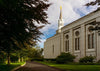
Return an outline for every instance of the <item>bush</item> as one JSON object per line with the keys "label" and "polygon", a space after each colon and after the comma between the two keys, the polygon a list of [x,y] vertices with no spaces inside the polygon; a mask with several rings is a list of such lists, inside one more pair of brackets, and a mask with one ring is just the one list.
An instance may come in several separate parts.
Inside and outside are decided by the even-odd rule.
{"label": "bush", "polygon": [[44,59],[42,58],[31,58],[30,61],[44,61]]}
{"label": "bush", "polygon": [[17,62],[18,61],[18,57],[14,55],[11,55],[10,59],[12,63],[13,62]]}
{"label": "bush", "polygon": [[62,64],[70,62],[74,62],[73,61],[75,58],[75,56],[74,56],[69,53],[61,53],[61,55],[59,55],[56,59],[56,63]]}
{"label": "bush", "polygon": [[56,63],[56,59],[44,59],[44,62],[52,63]]}
{"label": "bush", "polygon": [[43,59],[46,61],[56,61],[56,59]]}
{"label": "bush", "polygon": [[82,63],[93,63],[94,57],[92,56],[87,56],[85,57],[80,59],[79,62]]}

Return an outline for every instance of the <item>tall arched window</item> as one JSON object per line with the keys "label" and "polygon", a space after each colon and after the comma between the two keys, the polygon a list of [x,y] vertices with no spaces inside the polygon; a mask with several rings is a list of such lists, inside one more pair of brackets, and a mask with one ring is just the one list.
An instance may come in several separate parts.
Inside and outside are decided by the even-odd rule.
{"label": "tall arched window", "polygon": [[78,50],[80,50],[80,39],[79,34],[80,36],[79,31],[76,31],[75,34],[75,48],[76,52]]}
{"label": "tall arched window", "polygon": [[94,38],[95,39],[94,33],[91,29],[94,27],[90,26],[88,29],[88,49],[92,49],[96,46],[94,46],[94,40],[95,42]]}
{"label": "tall arched window", "polygon": [[69,36],[67,35],[64,37],[66,38],[65,43],[65,51],[68,52],[69,50]]}

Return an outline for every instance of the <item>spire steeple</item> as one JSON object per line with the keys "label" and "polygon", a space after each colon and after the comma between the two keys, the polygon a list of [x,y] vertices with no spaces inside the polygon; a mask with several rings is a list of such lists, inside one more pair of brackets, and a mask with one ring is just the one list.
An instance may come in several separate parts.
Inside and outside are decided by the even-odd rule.
{"label": "spire steeple", "polygon": [[62,32],[61,31],[61,29],[64,25],[64,22],[62,18],[62,6],[60,6],[60,14],[58,22],[58,33]]}
{"label": "spire steeple", "polygon": [[60,6],[60,14],[59,19],[62,19],[62,6]]}

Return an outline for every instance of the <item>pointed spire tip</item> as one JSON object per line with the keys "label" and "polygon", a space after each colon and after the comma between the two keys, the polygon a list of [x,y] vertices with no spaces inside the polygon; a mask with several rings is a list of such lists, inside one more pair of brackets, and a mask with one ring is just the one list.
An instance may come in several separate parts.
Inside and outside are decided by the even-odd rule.
{"label": "pointed spire tip", "polygon": [[60,9],[62,9],[62,6],[60,6]]}
{"label": "pointed spire tip", "polygon": [[62,6],[60,6],[60,14],[59,19],[62,19]]}

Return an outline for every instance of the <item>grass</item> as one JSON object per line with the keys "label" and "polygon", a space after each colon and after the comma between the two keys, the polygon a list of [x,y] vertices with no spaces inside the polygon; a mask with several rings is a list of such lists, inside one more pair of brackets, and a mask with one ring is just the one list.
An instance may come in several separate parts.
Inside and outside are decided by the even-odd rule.
{"label": "grass", "polygon": [[72,64],[74,65],[66,64],[58,64],[52,63],[42,62],[38,62],[49,66],[50,66],[62,69],[66,71],[66,70],[71,71],[100,71],[100,65],[76,65]]}
{"label": "grass", "polygon": [[26,62],[21,62],[23,63],[11,63],[10,65],[4,64],[0,64],[0,71],[10,71],[15,68],[19,66],[24,64]]}

